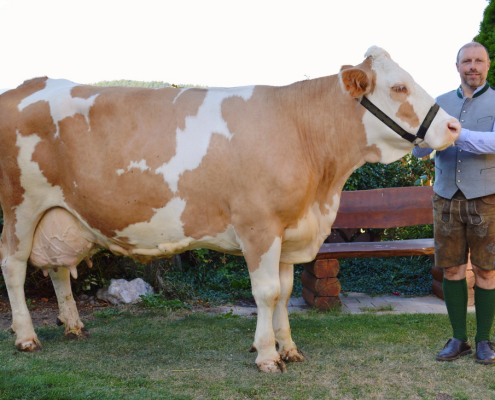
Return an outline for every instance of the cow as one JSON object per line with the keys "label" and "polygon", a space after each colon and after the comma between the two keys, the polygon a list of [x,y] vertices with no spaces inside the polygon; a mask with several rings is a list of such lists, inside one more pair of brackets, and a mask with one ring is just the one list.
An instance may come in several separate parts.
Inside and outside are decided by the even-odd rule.
{"label": "cow", "polygon": [[[259,370],[267,372],[286,372],[285,362],[305,361],[305,357],[292,340],[287,307],[293,284],[293,264],[312,261],[329,233],[339,207],[340,192],[351,173],[366,162],[390,163],[402,157],[417,145],[441,150],[454,143],[460,132],[460,123],[437,107],[434,100],[382,49],[373,45],[366,53],[364,62],[356,66],[344,65],[338,74],[279,87],[253,86],[234,88],[167,88],[155,89],[89,86],[46,77],[32,79],[0,96],[0,200],[4,213],[4,228],[0,245],[1,265],[12,310],[12,325],[18,351],[41,350],[26,304],[23,286],[28,261],[50,275],[59,301],[59,320],[65,324],[65,335],[84,338],[88,333],[79,317],[70,287],[70,274],[76,277],[78,264],[102,247],[140,261],[172,256],[190,249],[205,248],[245,257],[258,310],[257,324],[252,350],[257,352],[256,363]],[[374,105],[376,111],[363,107],[364,99]]]}

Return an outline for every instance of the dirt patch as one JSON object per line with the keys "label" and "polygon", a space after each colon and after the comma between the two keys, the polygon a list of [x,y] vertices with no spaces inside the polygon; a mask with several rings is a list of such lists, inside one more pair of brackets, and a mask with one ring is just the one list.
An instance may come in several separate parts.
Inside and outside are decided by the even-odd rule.
{"label": "dirt patch", "polygon": [[[49,298],[39,297],[41,298],[33,298],[31,297],[28,305],[33,323],[34,327],[52,326],[56,326],[58,315],[58,305],[55,297]],[[80,299],[76,302],[79,313],[82,320],[92,319],[94,315],[94,311],[101,310],[111,306],[110,304],[88,296],[86,299]],[[0,330],[10,329],[11,325],[12,315],[10,305],[8,298],[2,296],[0,299]]]}
{"label": "dirt patch", "polygon": [[[49,298],[43,297],[36,297],[31,295],[26,297],[29,299],[28,306],[34,327],[54,326],[57,324],[58,312],[58,304],[55,296]],[[83,296],[76,298],[76,304],[80,317],[83,322],[93,319],[95,311],[103,311],[108,308],[118,308],[136,313],[147,310],[136,305],[130,306],[116,306],[98,299],[92,296],[81,295]],[[192,307],[192,312],[204,312],[218,314],[226,313],[231,307],[255,307],[254,300],[246,299],[238,300],[235,305],[228,305],[216,307],[209,304],[201,302],[195,303]],[[12,321],[12,314],[9,301],[7,296],[0,296],[0,330],[10,329]]]}

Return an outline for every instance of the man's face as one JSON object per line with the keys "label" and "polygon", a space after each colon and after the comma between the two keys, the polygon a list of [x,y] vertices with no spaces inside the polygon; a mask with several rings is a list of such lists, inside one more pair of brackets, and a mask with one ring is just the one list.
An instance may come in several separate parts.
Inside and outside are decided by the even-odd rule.
{"label": "man's face", "polygon": [[461,50],[458,61],[456,65],[461,78],[462,84],[467,86],[474,90],[475,89],[485,84],[490,65],[490,61],[483,47],[471,46]]}

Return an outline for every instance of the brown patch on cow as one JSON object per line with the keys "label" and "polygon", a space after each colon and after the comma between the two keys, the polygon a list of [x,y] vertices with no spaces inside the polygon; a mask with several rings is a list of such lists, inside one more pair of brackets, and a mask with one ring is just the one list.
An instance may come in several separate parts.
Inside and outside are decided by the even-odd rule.
{"label": "brown patch on cow", "polygon": [[46,77],[39,77],[24,81],[22,84],[17,87],[16,91],[20,99],[27,97],[27,96],[45,88],[46,86],[46,80],[49,78],[45,76]]}
{"label": "brown patch on cow", "polygon": [[408,102],[403,102],[405,103],[402,103],[396,115],[399,119],[407,123],[412,127],[416,127],[420,125],[420,122],[418,117],[414,110],[413,106]]}
{"label": "brown patch on cow", "polygon": [[231,168],[235,167],[229,154],[233,149],[228,139],[220,134],[213,134],[210,143],[207,153],[204,157],[199,168],[191,171],[185,171],[178,182],[178,193],[180,197],[186,200],[186,206],[181,218],[185,236],[197,239],[207,236],[213,236],[225,232],[231,220],[230,205],[232,194]]}

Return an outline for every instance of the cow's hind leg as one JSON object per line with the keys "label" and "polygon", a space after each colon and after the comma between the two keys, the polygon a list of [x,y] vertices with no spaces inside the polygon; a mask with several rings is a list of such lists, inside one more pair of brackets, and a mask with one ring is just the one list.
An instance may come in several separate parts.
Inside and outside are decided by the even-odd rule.
{"label": "cow's hind leg", "polygon": [[58,320],[65,325],[65,336],[70,339],[83,338],[89,337],[89,333],[80,319],[72,293],[70,279],[70,272],[68,268],[63,267],[59,267],[56,272],[54,269],[50,269],[49,274],[53,283],[57,298],[59,307],[59,315]]}
{"label": "cow's hind leg", "polygon": [[25,298],[24,287],[27,265],[27,260],[19,260],[13,255],[5,257],[2,261],[2,270],[4,279],[8,293],[12,312],[12,329],[16,336],[15,344],[18,350],[23,351],[30,351],[41,350],[42,348],[34,329]]}
{"label": "cow's hind leg", "polygon": [[285,365],[276,349],[275,338],[272,322],[274,310],[279,299],[280,293],[280,286],[278,269],[280,256],[281,244],[280,238],[276,238],[268,251],[258,259],[256,265],[246,257],[250,271],[251,282],[253,295],[257,305],[257,326],[252,351],[258,351],[256,361],[259,371],[275,373],[286,372]]}
{"label": "cow's hind leg", "polygon": [[293,287],[293,264],[288,264],[280,263],[279,269],[280,285],[281,288],[279,300],[274,312],[273,321],[273,326],[275,335],[275,339],[278,344],[278,352],[283,360],[287,362],[301,362],[306,360],[305,357],[292,340],[291,335],[291,331],[288,316],[287,307]]}

